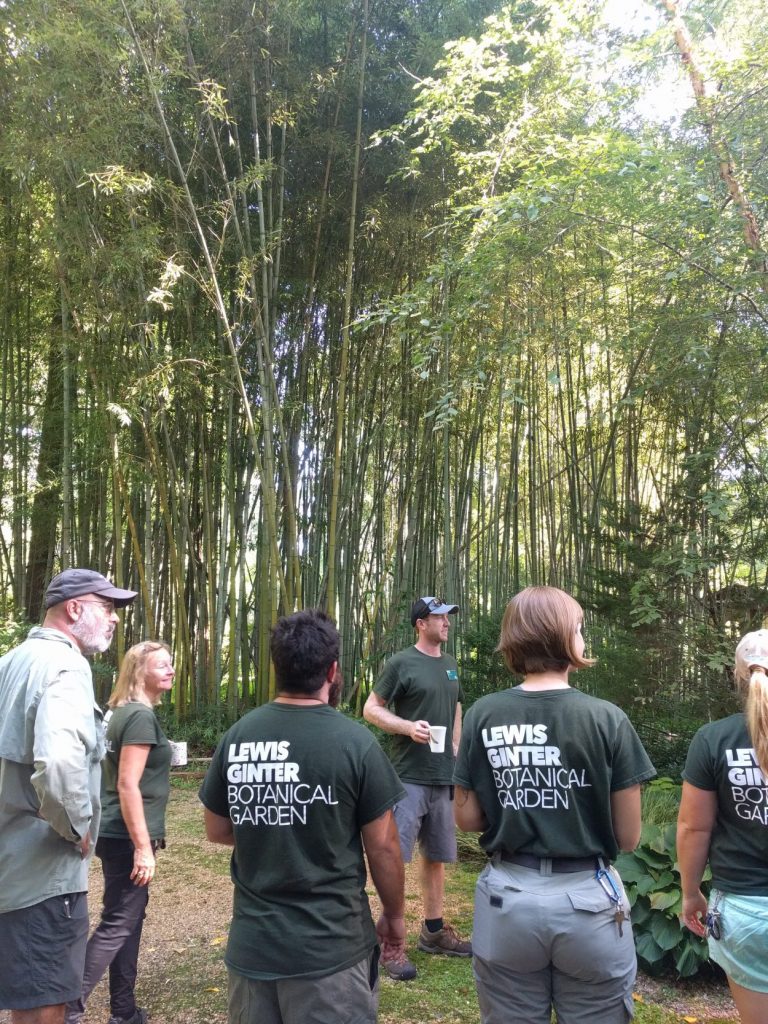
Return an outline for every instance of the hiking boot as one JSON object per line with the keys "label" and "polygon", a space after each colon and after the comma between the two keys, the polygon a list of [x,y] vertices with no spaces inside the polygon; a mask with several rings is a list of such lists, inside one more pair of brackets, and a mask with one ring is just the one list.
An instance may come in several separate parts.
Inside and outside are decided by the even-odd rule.
{"label": "hiking boot", "polygon": [[137,1007],[133,1015],[129,1018],[120,1018],[113,1015],[109,1018],[108,1024],[148,1024],[148,1016],[147,1011],[142,1008]]}
{"label": "hiking boot", "polygon": [[440,930],[436,932],[430,932],[423,924],[418,941],[418,949],[427,953],[440,954],[455,957],[472,957],[472,949],[471,942],[460,939],[456,932],[450,925],[446,925]]}
{"label": "hiking boot", "polygon": [[392,980],[399,981],[409,981],[414,979],[417,975],[417,968],[409,961],[404,953],[401,953],[389,959],[381,958],[379,962],[380,967]]}

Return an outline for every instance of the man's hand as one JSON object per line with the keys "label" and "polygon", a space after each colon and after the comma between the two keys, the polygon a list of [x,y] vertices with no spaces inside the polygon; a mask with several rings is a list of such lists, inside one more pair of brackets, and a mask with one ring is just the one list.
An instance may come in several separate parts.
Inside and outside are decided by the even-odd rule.
{"label": "man's hand", "polygon": [[429,743],[430,737],[430,727],[428,722],[423,720],[418,720],[410,723],[411,728],[409,733],[411,740],[417,743],[424,744]]}
{"label": "man's hand", "polygon": [[396,959],[405,952],[406,932],[404,917],[390,917],[386,914],[382,914],[376,924],[376,930],[377,938],[381,948],[381,955],[384,960]]}
{"label": "man's hand", "polygon": [[91,839],[90,832],[86,832],[82,839],[75,845],[80,852],[82,859],[86,859],[89,855],[91,844]]}

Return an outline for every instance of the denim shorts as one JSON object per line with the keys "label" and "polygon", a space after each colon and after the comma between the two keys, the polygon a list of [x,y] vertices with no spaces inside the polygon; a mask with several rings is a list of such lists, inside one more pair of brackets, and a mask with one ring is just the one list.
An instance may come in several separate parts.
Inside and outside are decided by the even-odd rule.
{"label": "denim shorts", "polygon": [[728,894],[712,890],[710,901],[710,909],[719,896],[720,925],[721,937],[717,940],[710,936],[708,942],[710,956],[735,983],[746,989],[758,992],[768,992],[768,897]]}
{"label": "denim shorts", "polygon": [[66,1003],[80,996],[89,924],[86,892],[54,896],[34,905],[0,915],[0,931],[3,947],[0,959],[0,1008],[22,1010]]}
{"label": "denim shorts", "polygon": [[410,863],[417,838],[423,856],[434,862],[453,863],[457,858],[457,850],[451,785],[422,785],[402,782],[407,795],[394,806],[394,815],[398,830],[403,861]]}

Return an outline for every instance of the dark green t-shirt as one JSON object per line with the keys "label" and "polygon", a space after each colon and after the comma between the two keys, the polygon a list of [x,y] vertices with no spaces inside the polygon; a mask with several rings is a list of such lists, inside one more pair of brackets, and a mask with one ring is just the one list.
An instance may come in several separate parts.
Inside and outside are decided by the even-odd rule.
{"label": "dark green t-shirt", "polygon": [[408,721],[425,720],[431,725],[446,727],[445,750],[441,753],[433,753],[428,744],[415,743],[408,736],[392,735],[392,762],[402,781],[424,785],[449,785],[452,781],[454,762],[452,739],[454,721],[457,703],[463,703],[463,695],[460,687],[456,660],[445,653],[436,658],[423,653],[413,646],[396,654],[387,661],[374,687],[374,692],[393,708],[395,714]]}
{"label": "dark green t-shirt", "polygon": [[454,777],[456,784],[475,792],[490,825],[479,840],[487,854],[520,852],[545,857],[582,857],[592,855],[616,858],[618,847],[613,830],[610,801],[611,793],[645,781],[656,773],[631,723],[617,706],[571,688],[534,692],[516,688],[482,697],[467,711]]}
{"label": "dark green t-shirt", "polygon": [[768,782],[757,765],[744,714],[740,713],[701,727],[691,742],[683,775],[684,780],[700,790],[715,791],[717,798],[717,814],[710,845],[709,857],[714,886],[730,894],[768,896]]}
{"label": "dark green t-shirt", "polygon": [[231,970],[259,981],[295,977],[322,977],[356,964],[373,950],[376,938],[365,888],[366,874],[360,829],[388,811],[405,794],[390,764],[370,731],[326,705],[305,707],[271,703],[249,712],[223,736],[200,791],[200,799],[210,811],[233,822],[235,844],[230,867],[234,890],[233,916],[225,959]]}
{"label": "dark green t-shirt", "polygon": [[122,748],[129,745],[150,745],[150,750],[139,784],[147,827],[151,839],[159,840],[165,837],[165,812],[170,790],[169,772],[171,757],[171,749],[153,711],[142,702],[130,702],[114,709],[108,719],[106,736],[107,752],[102,765],[101,797],[102,801],[102,817],[98,836],[108,838],[131,838],[122,816],[117,788],[119,759]]}

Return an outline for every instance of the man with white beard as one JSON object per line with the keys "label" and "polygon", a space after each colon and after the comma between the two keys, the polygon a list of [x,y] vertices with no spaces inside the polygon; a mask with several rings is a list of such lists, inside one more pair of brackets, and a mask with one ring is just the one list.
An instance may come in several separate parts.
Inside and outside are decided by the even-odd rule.
{"label": "man with white beard", "polygon": [[0,959],[0,1008],[10,1009],[13,1024],[62,1024],[66,1003],[80,994],[88,929],[88,861],[99,832],[101,762],[104,752],[103,718],[94,698],[91,669],[85,657],[108,649],[118,620],[116,611],[133,601],[137,592],[116,588],[100,573],[80,568],[65,570],[52,580],[46,591],[44,624],[31,630],[26,640],[0,659],[0,932],[3,936],[3,955]]}

